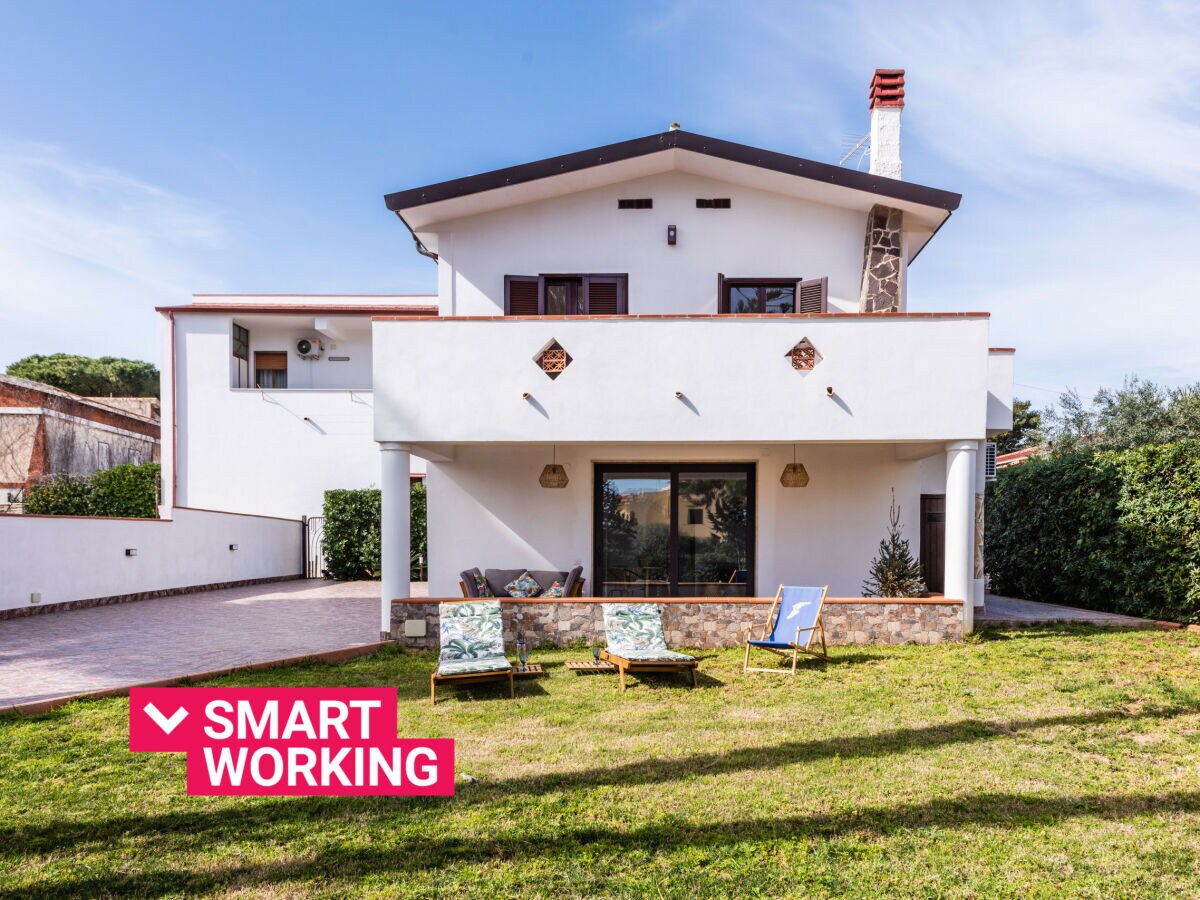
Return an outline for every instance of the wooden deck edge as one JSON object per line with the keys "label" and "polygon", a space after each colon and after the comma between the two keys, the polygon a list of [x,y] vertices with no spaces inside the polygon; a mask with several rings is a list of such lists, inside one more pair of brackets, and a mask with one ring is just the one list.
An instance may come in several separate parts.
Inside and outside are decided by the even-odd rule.
{"label": "wooden deck edge", "polygon": [[127,695],[132,688],[178,686],[243,672],[257,671],[309,662],[339,663],[358,657],[370,655],[389,646],[394,646],[395,641],[383,641],[246,664],[152,681],[60,696],[26,703],[0,706],[0,717],[11,714],[31,715],[52,711],[76,700],[102,699]]}

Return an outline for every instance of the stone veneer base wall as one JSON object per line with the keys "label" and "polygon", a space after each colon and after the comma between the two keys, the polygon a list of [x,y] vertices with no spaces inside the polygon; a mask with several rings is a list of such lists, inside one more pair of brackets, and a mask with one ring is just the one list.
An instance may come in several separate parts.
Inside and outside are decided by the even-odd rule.
{"label": "stone veneer base wall", "polygon": [[[822,612],[827,642],[832,645],[898,644],[909,643],[930,644],[963,639],[962,603],[938,598],[867,599],[843,598],[827,600]],[[742,645],[747,629],[762,630],[768,616],[773,598],[750,598],[743,600],[671,599],[654,601],[662,604],[664,628],[668,645],[706,649]],[[588,644],[605,640],[600,598],[572,601],[502,600],[505,642],[510,651],[520,632],[532,646],[549,645],[565,646],[582,640]],[[393,600],[392,611],[392,635],[402,647],[417,649],[438,648],[438,599]],[[424,619],[427,633],[422,637],[405,637],[403,623],[409,619]]]}
{"label": "stone veneer base wall", "polygon": [[151,599],[232,588],[300,579],[306,577],[302,574],[295,574],[173,588],[151,591],[52,603],[32,605],[5,610],[0,610],[0,620],[26,617]]}

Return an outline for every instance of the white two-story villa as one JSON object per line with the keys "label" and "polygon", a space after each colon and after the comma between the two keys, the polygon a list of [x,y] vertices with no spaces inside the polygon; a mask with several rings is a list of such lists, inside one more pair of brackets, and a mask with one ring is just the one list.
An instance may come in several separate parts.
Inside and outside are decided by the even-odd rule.
{"label": "white two-story villa", "polygon": [[871,84],[871,166],[867,173],[695,134],[681,129],[387,195],[386,203],[438,265],[437,312],[379,311],[373,322],[374,437],[381,449],[384,502],[384,604],[408,596],[407,497],[412,455],[428,460],[430,597],[457,596],[459,573],[468,568],[584,569],[590,596],[729,597],[771,595],[779,583],[829,585],[831,596],[856,597],[887,526],[893,492],[931,589],[962,603],[964,629],[983,600],[982,508],[988,437],[1011,428],[1012,350],[990,347],[987,312],[922,312],[907,290],[907,270],[960,204],[958,194],[901,180],[899,123],[904,103],[902,71],[879,70]]}

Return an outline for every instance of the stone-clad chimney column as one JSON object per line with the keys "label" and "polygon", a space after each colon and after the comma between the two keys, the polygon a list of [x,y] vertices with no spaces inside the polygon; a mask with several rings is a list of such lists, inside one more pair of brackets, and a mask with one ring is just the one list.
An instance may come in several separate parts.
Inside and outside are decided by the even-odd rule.
{"label": "stone-clad chimney column", "polygon": [[[859,308],[859,312],[894,312],[903,310],[905,301],[904,293],[905,265],[903,247],[903,216],[900,210],[877,204],[869,211],[867,219]],[[904,69],[877,69],[870,85],[870,174],[900,180],[902,172],[900,153],[900,119],[904,104]]]}

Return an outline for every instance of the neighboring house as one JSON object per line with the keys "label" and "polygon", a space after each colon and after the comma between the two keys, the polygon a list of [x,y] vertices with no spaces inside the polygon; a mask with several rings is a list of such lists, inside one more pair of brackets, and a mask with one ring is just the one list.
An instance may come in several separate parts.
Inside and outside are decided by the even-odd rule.
{"label": "neighboring house", "polygon": [[[429,596],[456,596],[459,572],[471,566],[564,569],[583,564],[590,594],[627,597],[771,595],[778,584],[830,584],[832,595],[856,596],[887,526],[893,488],[906,534],[919,542],[935,588],[964,603],[964,625],[983,599],[982,514],[986,438],[1012,428],[1013,352],[989,349],[988,313],[910,311],[906,271],[958,206],[959,195],[901,180],[899,125],[904,100],[902,71],[879,70],[871,85],[871,165],[868,174],[678,130],[392,194],[385,201],[438,266],[437,312],[378,311],[373,328],[374,435],[383,453],[384,627],[388,598],[408,597],[407,497],[411,454],[428,460]],[[245,419],[220,421],[212,411],[212,453]],[[199,332],[217,348],[228,346],[227,315]],[[266,468],[278,462],[257,445],[246,443]],[[279,397],[250,392],[246,402],[268,405]]]}
{"label": "neighboring house", "polygon": [[998,455],[996,458],[996,469],[1001,469],[1025,463],[1030,459],[1044,452],[1046,448],[1042,444],[1008,453]]}
{"label": "neighboring house", "polygon": [[[163,318],[162,384],[164,508],[178,506],[293,518],[321,515],[325,490],[369,487],[380,483],[380,455],[372,433],[372,316],[430,314],[438,311],[433,297],[410,296],[208,295],[194,295],[192,304],[158,308]],[[413,475],[423,474],[421,460],[413,460]]]}
{"label": "neighboring house", "polygon": [[0,511],[17,511],[23,490],[49,477],[60,474],[87,475],[122,464],[151,462],[159,460],[160,426],[157,398],[87,398],[42,383],[0,374]]}

